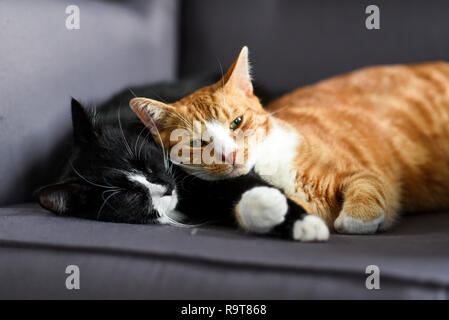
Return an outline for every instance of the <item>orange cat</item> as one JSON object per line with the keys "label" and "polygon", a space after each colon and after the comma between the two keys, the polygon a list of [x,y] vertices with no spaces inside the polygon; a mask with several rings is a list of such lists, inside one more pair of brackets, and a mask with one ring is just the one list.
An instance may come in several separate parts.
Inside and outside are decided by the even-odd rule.
{"label": "orange cat", "polygon": [[[264,109],[253,92],[249,71],[247,47],[243,47],[238,58],[220,82],[201,89],[175,103],[169,104],[145,98],[134,98],[129,104],[147,126],[158,129],[162,143],[168,152],[181,145],[191,155],[197,150],[205,150],[211,145],[216,147],[210,155],[217,161],[199,161],[182,165],[190,172],[206,179],[225,178],[244,174],[253,169],[271,184],[283,190],[287,196],[301,205],[311,214],[321,217],[329,226],[342,233],[366,234],[389,228],[403,211],[428,211],[449,207],[449,63],[440,62],[406,65],[371,67],[333,78],[294,91],[271,103]],[[183,128],[193,135],[199,131],[207,130],[209,138],[190,138],[186,143],[173,138],[174,130]],[[257,231],[257,212],[253,212],[250,220],[236,212],[239,223],[247,230]],[[256,141],[253,145],[237,138],[239,130]]]}

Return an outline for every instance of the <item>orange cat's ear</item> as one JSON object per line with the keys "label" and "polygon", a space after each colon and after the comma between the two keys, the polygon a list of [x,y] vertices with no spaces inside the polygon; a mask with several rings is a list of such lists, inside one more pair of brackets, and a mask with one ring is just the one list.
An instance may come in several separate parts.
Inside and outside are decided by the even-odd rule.
{"label": "orange cat's ear", "polygon": [[170,109],[174,109],[171,106],[159,101],[151,99],[145,98],[134,98],[130,100],[129,104],[131,108],[148,128],[152,129],[156,128],[157,129],[161,127],[163,121]]}
{"label": "orange cat's ear", "polygon": [[225,75],[223,79],[225,86],[229,87],[235,90],[241,90],[245,95],[250,96],[253,94],[253,88],[250,74],[249,69],[250,69],[248,57],[248,49],[245,45],[241,51],[237,59],[229,69]]}

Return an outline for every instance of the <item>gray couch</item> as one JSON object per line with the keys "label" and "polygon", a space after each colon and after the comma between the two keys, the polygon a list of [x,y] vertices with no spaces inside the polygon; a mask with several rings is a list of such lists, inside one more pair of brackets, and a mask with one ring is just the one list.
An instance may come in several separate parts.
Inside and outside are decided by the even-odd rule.
{"label": "gray couch", "polygon": [[[5,0],[0,3],[0,270],[0,298],[131,298],[230,299],[401,298],[448,299],[449,293],[449,213],[427,213],[405,216],[397,227],[387,233],[370,236],[332,235],[329,242],[319,244],[297,243],[249,235],[226,227],[176,228],[167,226],[118,224],[57,217],[32,202],[32,190],[52,180],[67,153],[70,131],[69,96],[98,103],[117,90],[133,85],[217,71],[230,65],[242,45],[248,45],[256,79],[270,89],[280,92],[365,65],[432,60],[449,60],[449,3],[441,1],[376,2],[381,11],[381,30],[365,29],[365,1],[327,1],[235,0],[221,1],[191,0],[185,1],[169,0],[131,1]],[[65,29],[66,7],[74,2],[80,7],[80,30]],[[68,290],[65,285],[68,265],[77,265],[80,271],[80,290]],[[380,272],[380,289],[368,290],[366,267],[376,265]]]}

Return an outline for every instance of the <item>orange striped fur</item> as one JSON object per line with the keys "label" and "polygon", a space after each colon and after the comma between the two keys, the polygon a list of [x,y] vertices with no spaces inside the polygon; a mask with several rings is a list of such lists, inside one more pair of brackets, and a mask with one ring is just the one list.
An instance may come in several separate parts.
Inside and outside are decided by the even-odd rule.
{"label": "orange striped fur", "polygon": [[[255,128],[264,128],[265,139],[280,128],[290,133],[297,141],[292,150],[283,150],[281,145],[286,141],[273,144],[275,149],[264,151],[272,166],[276,166],[274,154],[293,152],[293,156],[289,163],[279,163],[273,175],[264,175],[267,181],[284,190],[288,196],[306,208],[308,212],[319,216],[338,231],[346,233],[370,233],[390,227],[402,211],[429,211],[449,207],[449,63],[439,62],[405,65],[370,67],[326,80],[294,91],[272,102],[264,110],[253,93],[248,71],[247,53],[245,47],[239,57],[221,82],[202,89],[172,105],[163,105],[152,100],[140,98],[131,100],[131,106],[146,124],[150,125],[149,117],[156,121],[166,147],[172,148],[168,138],[173,126],[182,126],[196,119],[202,122],[216,120],[226,128],[237,117],[242,115],[244,120],[240,129]],[[220,164],[209,166],[202,164],[196,165],[204,177],[225,177],[242,174],[253,168],[257,171],[262,167],[263,157],[250,164],[247,147],[238,145],[245,150],[245,165]]]}

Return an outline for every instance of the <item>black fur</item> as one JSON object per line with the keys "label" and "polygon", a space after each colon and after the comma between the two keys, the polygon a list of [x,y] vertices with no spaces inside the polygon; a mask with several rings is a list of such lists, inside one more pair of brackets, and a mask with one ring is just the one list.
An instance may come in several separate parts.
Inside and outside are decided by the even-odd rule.
{"label": "black fur", "polygon": [[146,196],[147,192],[141,184],[130,181],[126,175],[136,172],[144,176],[151,182],[167,186],[169,194],[175,189],[174,179],[165,168],[161,151],[152,141],[144,141],[144,136],[138,142],[138,132],[132,128],[133,124],[127,125],[116,119],[116,123],[112,122],[106,122],[100,117],[96,116],[97,122],[92,122],[88,114],[78,102],[72,99],[72,107],[73,129],[74,129],[72,154],[57,184],[40,189],[37,193],[40,203],[49,209],[63,215],[70,215],[99,220],[134,223],[145,223],[150,222],[157,217],[157,213],[152,208],[152,199]]}
{"label": "black fur", "polygon": [[[222,219],[233,221],[234,207],[244,192],[258,186],[270,186],[254,172],[238,178],[215,181],[205,181],[189,175],[174,165],[165,166],[162,151],[153,140],[152,136],[128,107],[128,102],[135,94],[168,101],[173,101],[210,82],[211,78],[204,78],[173,85],[165,84],[126,90],[115,96],[96,110],[97,114],[91,114],[76,100],[72,98],[73,142],[72,153],[57,183],[39,189],[36,193],[38,200],[42,206],[60,215],[74,216],[96,220],[133,223],[155,223],[161,214],[153,207],[153,200],[142,185],[131,181],[127,178],[128,174],[137,173],[145,177],[149,182],[165,186],[169,196],[175,189],[179,199],[176,209],[184,213],[193,221]],[[273,230],[273,234],[283,237],[291,237],[292,223],[303,216],[304,210],[292,201],[288,199],[289,209],[286,221]]]}

